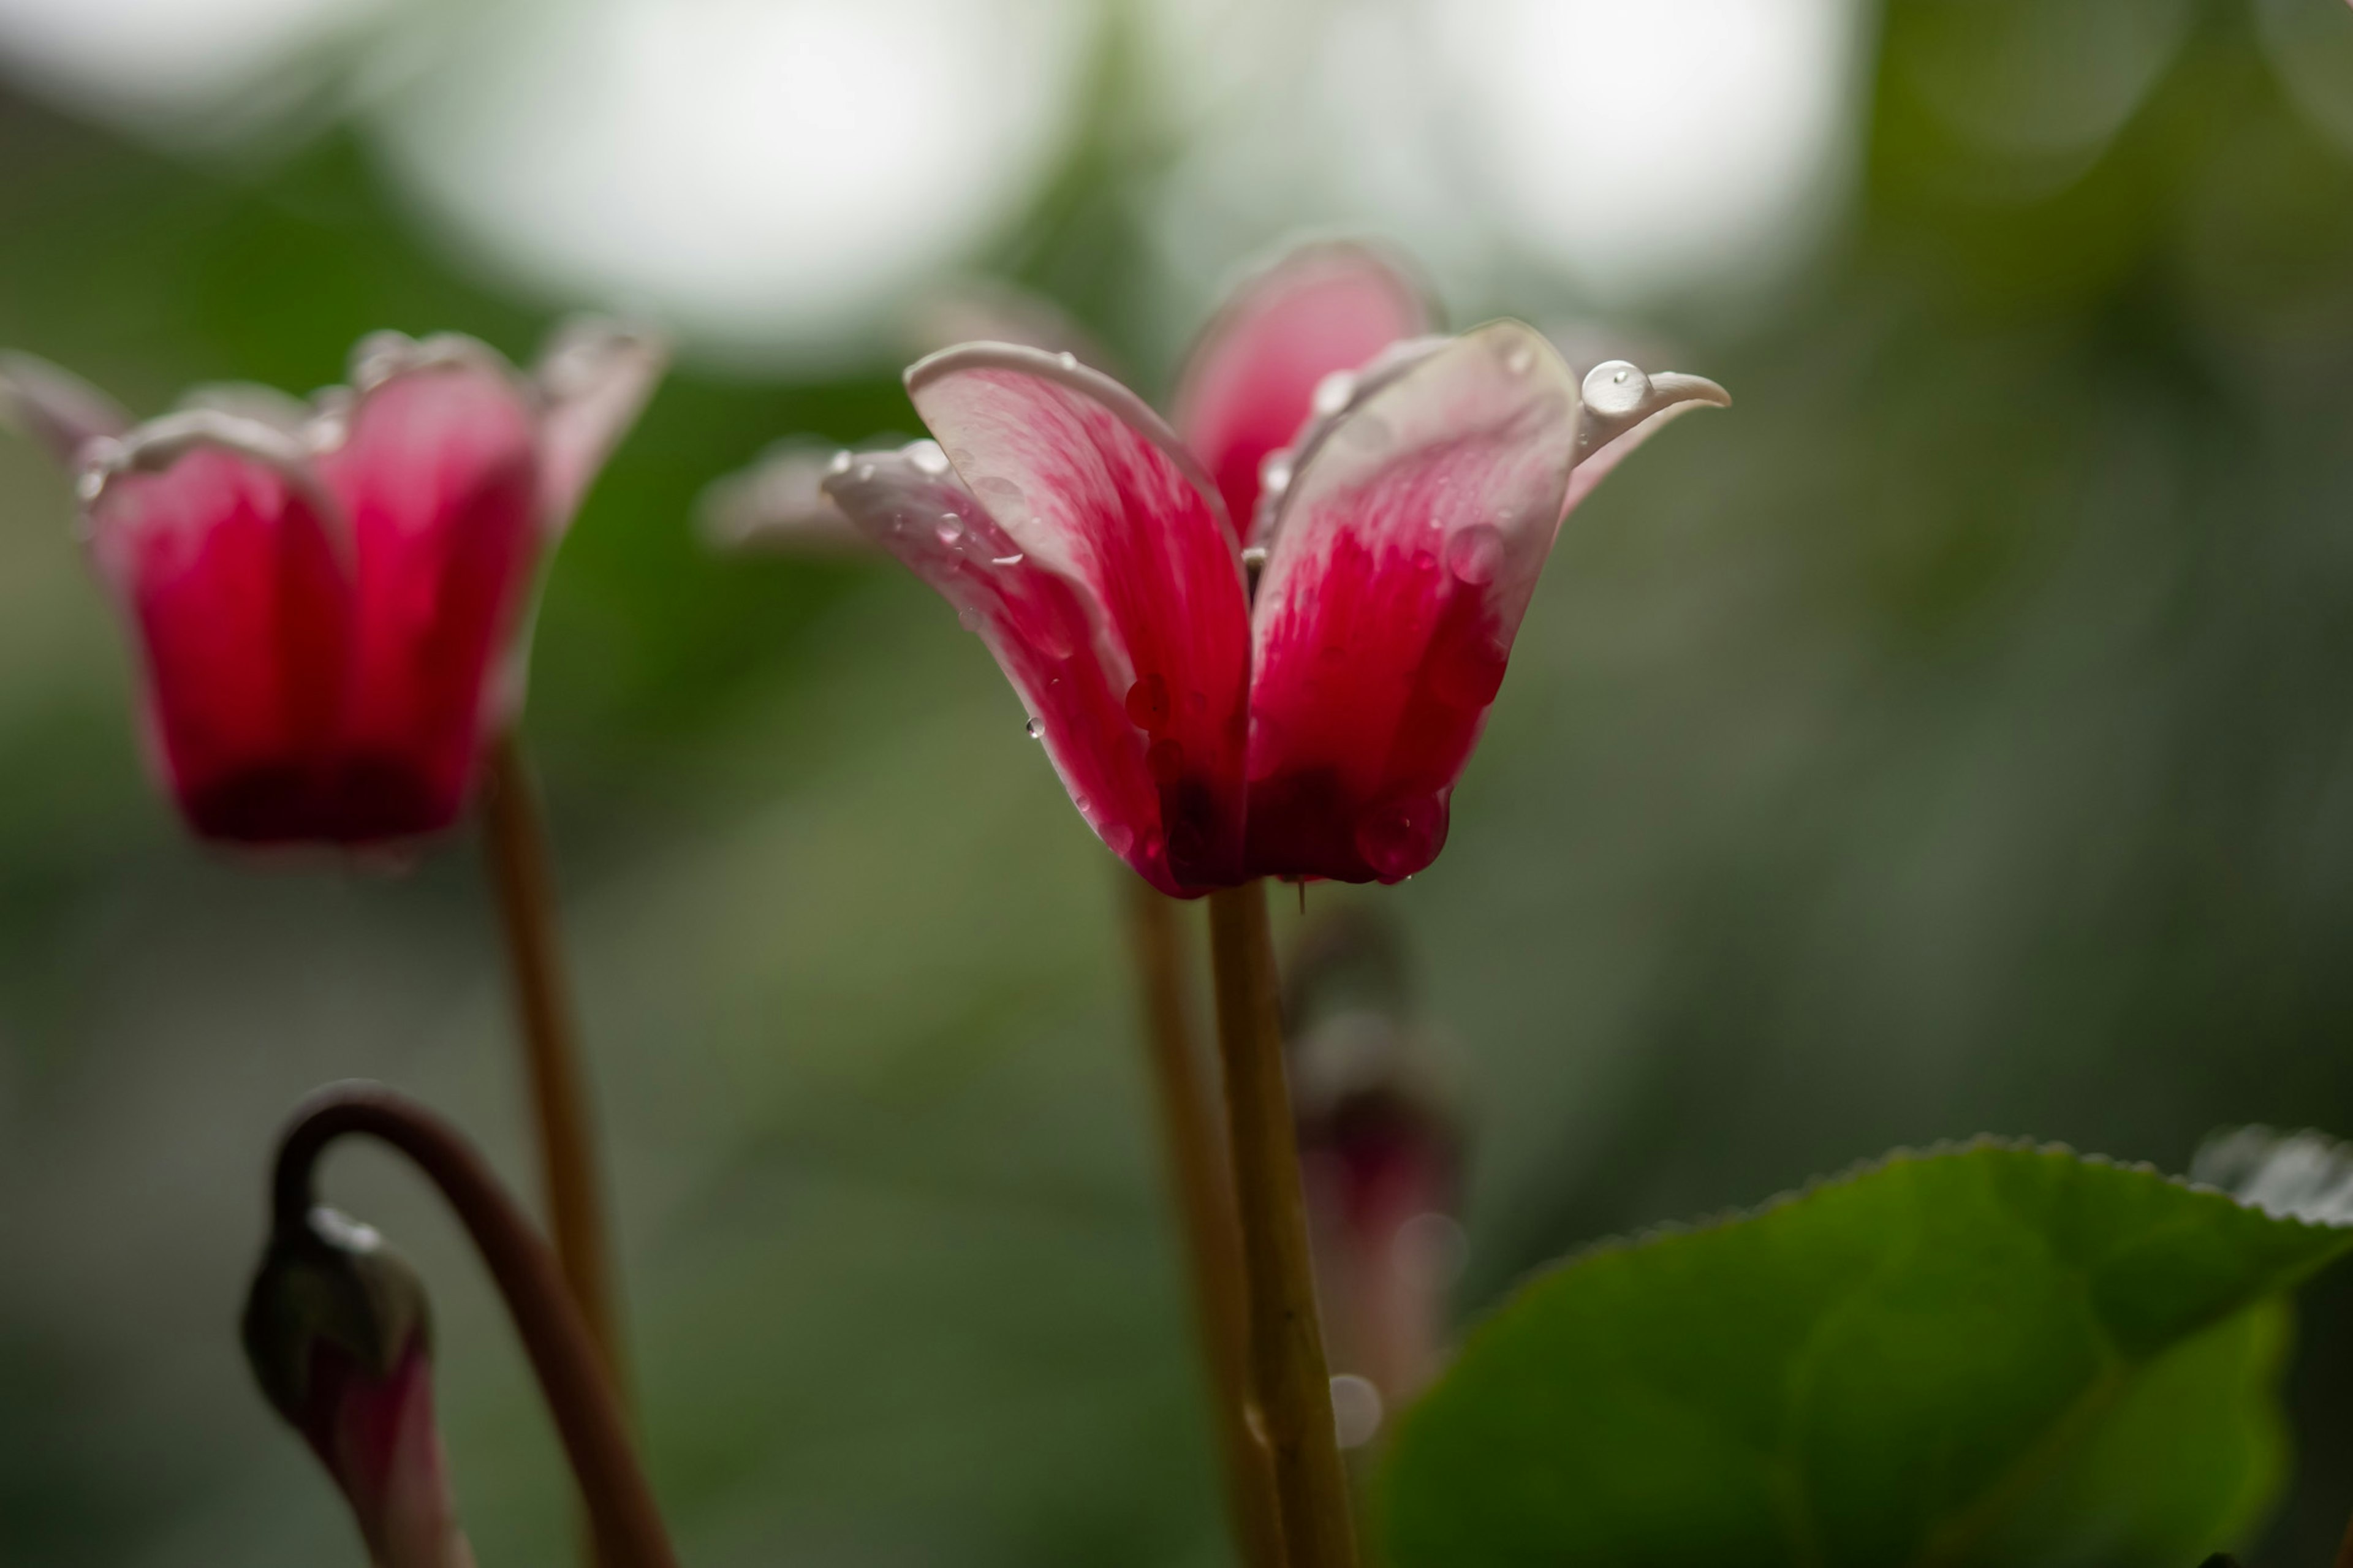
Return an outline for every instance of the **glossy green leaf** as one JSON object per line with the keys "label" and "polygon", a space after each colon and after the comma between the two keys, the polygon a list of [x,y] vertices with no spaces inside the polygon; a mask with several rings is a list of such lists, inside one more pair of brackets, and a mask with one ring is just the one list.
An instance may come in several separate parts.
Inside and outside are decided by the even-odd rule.
{"label": "glossy green leaf", "polygon": [[[2273,1170],[2269,1213],[2208,1188],[2058,1149],[1983,1143],[1887,1161],[1725,1223],[1600,1247],[1540,1276],[1473,1334],[1452,1369],[1403,1422],[1380,1494],[1382,1522],[1395,1568],[1540,1564],[1938,1565],[2073,1563],[2188,1564],[2240,1540],[2275,1495],[2286,1446],[2274,1396],[2289,1327],[2283,1293],[2353,1244],[2310,1180],[2285,1193]],[[2239,1147],[2234,1185],[2263,1165],[2265,1149]],[[2297,1146],[2324,1171],[2335,1152],[2309,1140]]]}

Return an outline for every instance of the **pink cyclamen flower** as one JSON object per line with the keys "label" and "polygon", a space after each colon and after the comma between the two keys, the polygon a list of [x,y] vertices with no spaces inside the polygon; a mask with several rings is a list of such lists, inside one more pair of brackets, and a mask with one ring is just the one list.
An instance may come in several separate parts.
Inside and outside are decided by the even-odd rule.
{"label": "pink cyclamen flower", "polygon": [[374,334],[354,350],[351,386],[322,392],[308,405],[257,386],[198,389],[175,411],[136,426],[111,401],[60,370],[23,355],[0,356],[0,411],[28,429],[74,474],[89,552],[141,647],[149,754],[193,830],[206,837],[248,843],[374,844],[447,828],[469,798],[484,738],[512,721],[521,702],[523,629],[539,569],[612,446],[633,420],[659,374],[663,353],[649,336],[591,321],[563,332],[528,378],[474,339]]}
{"label": "pink cyclamen flower", "polygon": [[1683,408],[1729,401],[1712,382],[1610,363],[1577,381],[1546,338],[1516,321],[1496,321],[1453,338],[1425,338],[1418,294],[1373,252],[1327,244],[1295,252],[1239,289],[1194,350],[1172,428],[1125,387],[1063,355],[990,342],[961,345],[918,361],[905,381],[934,442],[839,459],[826,489],[852,520],[947,597],[1007,670],[1078,808],[1110,847],[1162,891],[1187,897],[1262,876],[1394,882],[1428,866],[1445,842],[1451,795],[1500,686],[1512,641],[1564,515],[1623,455]]}

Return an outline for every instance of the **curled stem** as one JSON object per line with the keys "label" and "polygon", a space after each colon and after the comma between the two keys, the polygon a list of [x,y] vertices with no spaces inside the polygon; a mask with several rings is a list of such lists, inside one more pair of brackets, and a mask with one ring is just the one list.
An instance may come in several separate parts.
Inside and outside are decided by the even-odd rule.
{"label": "curled stem", "polygon": [[1290,1568],[1355,1568],[1356,1559],[1348,1479],[1336,1439],[1326,1360],[1317,1310],[1293,1118],[1285,1073],[1274,963],[1263,883],[1256,881],[1208,895],[1219,1040],[1233,1175],[1247,1284],[1250,1392],[1272,1460]]}
{"label": "curled stem", "polygon": [[567,995],[545,828],[533,780],[518,740],[510,732],[491,742],[483,806],[485,847],[501,913],[522,1029],[526,1070],[551,1237],[564,1276],[616,1389],[626,1398],[627,1381],[585,1065]]}
{"label": "curled stem", "polygon": [[353,1133],[375,1138],[407,1157],[442,1194],[481,1256],[512,1318],[559,1433],[600,1553],[615,1568],[676,1568],[676,1560],[656,1503],[635,1453],[609,1378],[554,1258],[476,1149],[455,1128],[423,1106],[378,1085],[353,1084],[326,1088],[302,1103],[280,1142],[272,1179],[272,1219],[280,1235],[300,1229],[315,1203],[315,1166],[330,1144]]}
{"label": "curled stem", "polygon": [[1252,1431],[1248,1414],[1248,1309],[1240,1240],[1224,1144],[1213,1110],[1215,1094],[1197,1049],[1185,992],[1182,943],[1177,904],[1136,877],[1124,877],[1133,952],[1140,983],[1146,1042],[1172,1194],[1176,1201],[1195,1300],[1195,1311],[1211,1386],[1229,1510],[1241,1561],[1250,1568],[1284,1568],[1280,1511],[1268,1450]]}

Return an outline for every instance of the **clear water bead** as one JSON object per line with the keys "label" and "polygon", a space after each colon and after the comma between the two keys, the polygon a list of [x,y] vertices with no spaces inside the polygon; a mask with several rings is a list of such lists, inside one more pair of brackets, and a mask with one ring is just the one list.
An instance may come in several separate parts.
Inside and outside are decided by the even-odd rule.
{"label": "clear water bead", "polygon": [[1293,465],[1290,452],[1286,449],[1278,449],[1268,454],[1261,463],[1260,476],[1262,491],[1271,496],[1280,496],[1286,491],[1293,476]]}
{"label": "clear water bead", "polygon": [[1356,390],[1356,375],[1351,372],[1343,369],[1325,375],[1315,386],[1312,402],[1313,410],[1317,416],[1327,417],[1337,415],[1347,407],[1354,397]]}
{"label": "clear water bead", "polygon": [[1609,361],[1595,366],[1586,376],[1581,386],[1581,398],[1588,409],[1606,417],[1624,417],[1637,413],[1649,402],[1652,390],[1648,377],[1636,366],[1626,361]]}
{"label": "clear water bead", "polygon": [[1034,715],[1026,720],[1025,729],[1027,735],[1034,741],[1042,739],[1044,732],[1044,725],[1042,721]]}
{"label": "clear water bead", "polygon": [[931,477],[939,477],[946,473],[950,465],[946,454],[934,441],[923,441],[913,444],[907,450],[909,460],[920,472]]}
{"label": "clear water bead", "polygon": [[847,447],[837,450],[828,465],[828,472],[837,475],[847,473],[850,468],[852,462],[852,455]]}

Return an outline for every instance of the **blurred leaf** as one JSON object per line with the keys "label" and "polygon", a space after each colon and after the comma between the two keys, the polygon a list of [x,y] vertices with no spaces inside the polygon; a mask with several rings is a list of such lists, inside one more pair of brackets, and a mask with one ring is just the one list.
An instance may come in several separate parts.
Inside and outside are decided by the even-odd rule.
{"label": "blurred leaf", "polygon": [[1727,1223],[1597,1249],[1537,1279],[1472,1337],[1453,1369],[1404,1423],[1382,1498],[1391,1558],[1401,1568],[1535,1563],[1946,1564],[2081,1562],[2189,1563],[2242,1537],[2274,1494],[2286,1454],[2273,1398],[2288,1329],[2284,1292],[2353,1245],[2353,1231],[2263,1213],[2221,1194],[2055,1148],[1981,1144],[1886,1162]]}

